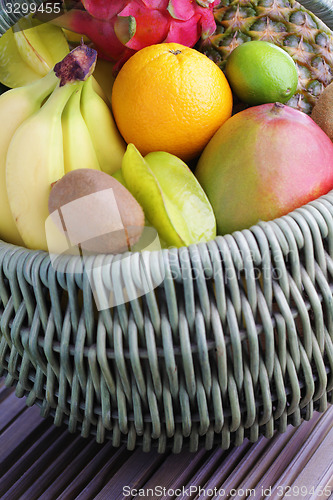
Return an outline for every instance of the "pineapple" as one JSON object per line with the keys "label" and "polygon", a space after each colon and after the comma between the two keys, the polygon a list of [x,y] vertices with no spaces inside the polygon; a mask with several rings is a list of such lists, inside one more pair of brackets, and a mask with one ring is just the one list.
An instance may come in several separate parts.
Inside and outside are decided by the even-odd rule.
{"label": "pineapple", "polygon": [[313,14],[294,0],[222,0],[219,5],[215,7],[214,14],[217,27],[215,33],[202,42],[197,48],[220,66],[223,70],[228,57],[235,47],[247,41],[256,40],[264,40],[275,44],[281,47],[289,53],[296,63],[299,77],[298,87],[295,95],[286,103],[290,106],[310,114],[317,99],[327,85],[333,81],[333,34],[327,26]]}

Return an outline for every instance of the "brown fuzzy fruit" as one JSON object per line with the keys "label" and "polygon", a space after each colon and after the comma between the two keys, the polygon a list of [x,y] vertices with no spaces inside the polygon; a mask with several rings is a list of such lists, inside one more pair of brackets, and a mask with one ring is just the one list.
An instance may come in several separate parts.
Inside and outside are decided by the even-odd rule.
{"label": "brown fuzzy fruit", "polygon": [[319,126],[330,138],[333,142],[333,83],[332,83],[326,87],[326,88],[320,96],[317,102],[312,111],[311,117]]}
{"label": "brown fuzzy fruit", "polygon": [[89,169],[79,169],[68,173],[52,187],[49,199],[49,211],[54,222],[62,232],[66,232],[72,246],[79,245],[83,251],[95,253],[119,253],[129,250],[140,238],[144,225],[144,214],[141,207],[128,190],[115,179],[109,175],[100,171]]}

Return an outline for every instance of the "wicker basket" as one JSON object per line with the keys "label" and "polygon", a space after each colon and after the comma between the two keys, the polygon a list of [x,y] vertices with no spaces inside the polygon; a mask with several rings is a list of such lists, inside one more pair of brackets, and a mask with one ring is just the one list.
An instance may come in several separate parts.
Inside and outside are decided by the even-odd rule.
{"label": "wicker basket", "polygon": [[[80,431],[84,437],[94,433],[99,443],[110,438],[116,447],[125,442],[130,450],[140,445],[146,451],[155,445],[161,453],[170,447],[178,453],[186,444],[193,452],[203,445],[208,449],[217,444],[225,448],[242,443],[245,437],[255,442],[261,434],[271,438],[275,431],[284,432],[288,424],[296,425],[311,418],[314,411],[324,412],[333,399],[333,192],[279,219],[199,245],[142,254],[146,270],[153,281],[164,275],[162,283],[143,297],[97,312],[87,273],[80,273],[80,260],[64,257],[61,269],[53,267],[48,253],[28,250],[0,242],[0,373],[6,376],[6,384],[16,386],[16,396],[26,398],[27,405],[39,404],[43,416],[53,415],[55,425],[67,424],[70,432]],[[123,260],[110,256],[92,257],[92,263],[100,268],[99,278],[107,286],[116,285],[117,294],[133,288],[142,271],[138,254],[133,253]],[[305,3],[333,27],[331,1]],[[4,15],[0,29],[4,30],[16,20]]]}

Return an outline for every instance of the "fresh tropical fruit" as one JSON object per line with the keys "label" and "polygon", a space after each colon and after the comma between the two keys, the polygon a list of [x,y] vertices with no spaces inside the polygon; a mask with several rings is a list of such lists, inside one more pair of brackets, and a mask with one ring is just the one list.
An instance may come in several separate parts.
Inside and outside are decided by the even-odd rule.
{"label": "fresh tropical fruit", "polygon": [[4,33],[0,39],[0,82],[10,88],[20,87],[41,78],[41,75],[28,65],[22,58],[17,46],[12,29],[11,29]]}
{"label": "fresh tropical fruit", "polygon": [[[100,171],[87,169],[78,169],[67,174],[52,187],[48,204],[50,214],[54,216],[54,221],[56,225],[64,221],[58,214],[60,210],[71,223],[70,230],[62,225],[58,228],[67,234],[73,246],[79,243],[83,251],[97,253],[119,253],[130,250],[133,245],[140,239],[144,226],[144,215],[141,207],[128,190],[112,177]],[[80,199],[82,203],[72,203]]]}
{"label": "fresh tropical fruit", "polygon": [[281,47],[289,53],[296,63],[299,75],[297,91],[287,104],[310,114],[317,98],[328,84],[333,80],[333,36],[331,30],[326,26],[314,15],[294,0],[221,0],[214,12],[217,27],[216,32],[201,43],[198,49],[207,55],[223,69],[230,54],[238,45],[251,40],[262,40],[270,42]]}
{"label": "fresh tropical fruit", "polygon": [[[0,137],[0,237],[8,242],[26,246],[30,248],[47,250],[47,243],[44,228],[45,221],[48,217],[46,206],[51,185],[68,172],[79,169],[105,170],[109,175],[121,168],[122,157],[125,151],[125,144],[116,127],[110,107],[106,103],[96,92],[92,75],[96,64],[97,54],[95,50],[84,45],[80,45],[65,57],[46,77],[26,86],[8,91],[0,96],[0,117],[7,125]],[[57,231],[51,235],[54,241],[62,235]]]}
{"label": "fresh tropical fruit", "polygon": [[16,43],[22,59],[28,63],[34,70],[43,75],[53,68],[55,64],[63,59],[69,51],[68,44],[62,32],[55,26],[49,23],[43,23],[30,16],[21,18],[13,27],[13,32]]}
{"label": "fresh tropical fruit", "polygon": [[285,103],[292,97],[296,90],[298,82],[298,75],[295,63],[289,54],[279,47],[268,42],[260,41],[251,41],[240,45],[231,53],[227,61],[225,70],[228,81],[233,91],[241,101],[250,105],[255,105],[278,102]]}
{"label": "fresh tropical fruit", "polygon": [[[13,88],[24,86],[43,77],[53,68],[55,64],[63,59],[70,50],[62,29],[50,23],[41,23],[38,19],[27,17],[29,18],[23,18],[11,29],[6,32],[0,39],[0,81],[8,87]],[[111,63],[104,61],[100,61],[96,66],[96,75],[97,79],[93,79],[94,90],[106,103],[110,104],[110,99],[114,77],[111,72],[110,67]]]}
{"label": "fresh tropical fruit", "polygon": [[63,137],[64,165],[65,173],[79,169],[91,169],[100,170],[100,167],[95,149],[87,126],[81,112],[81,98],[83,82],[81,82],[74,91],[63,110],[61,118]]}
{"label": "fresh tropical fruit", "polygon": [[34,18],[26,17],[20,20],[16,25],[5,33],[0,39],[0,81],[8,87],[13,88],[20,87],[37,80],[44,76],[53,68],[55,64],[63,59],[69,51],[68,44],[64,35],[60,28],[49,23],[42,23]]}
{"label": "fresh tropical fruit", "polygon": [[216,222],[212,208],[204,192],[195,177],[185,163],[175,156],[165,152],[151,152],[144,159],[133,144],[129,144],[123,159],[122,174],[127,187],[143,208],[146,218],[158,232],[163,241],[169,246],[179,247],[193,243],[205,242],[216,237]]}
{"label": "fresh tropical fruit", "polygon": [[186,161],[197,156],[221,124],[230,117],[232,110],[232,92],[222,71],[210,60],[195,50],[175,43],[165,43],[147,47],[138,52],[127,61],[118,74],[114,83],[112,95],[112,106],[114,117],[120,132],[127,143],[133,143],[143,155],[153,151],[165,151],[175,155]]}
{"label": "fresh tropical fruit", "polygon": [[327,86],[317,101],[311,113],[311,117],[330,138],[333,142],[333,82]]}
{"label": "fresh tropical fruit", "polygon": [[118,130],[110,109],[104,101],[95,91],[93,87],[93,79],[89,78],[83,85],[81,100],[81,112],[89,132],[90,136],[97,158],[101,171],[112,174],[121,168],[122,159],[126,149],[126,145]]}
{"label": "fresh tropical fruit", "polygon": [[213,6],[218,4],[220,0],[160,0],[156,3],[156,0],[119,0],[110,2],[97,2],[93,0],[81,0],[86,10],[73,9],[53,21],[63,27],[78,33],[85,33],[94,43],[100,56],[115,62],[119,61],[118,68],[134,53],[146,46],[164,42],[174,42],[193,47],[200,37],[205,38],[214,32],[216,27],[212,11]]}
{"label": "fresh tropical fruit", "polygon": [[113,177],[125,187],[127,188],[126,182],[123,175],[122,170],[123,169],[120,169],[118,170],[112,174],[112,178]]}
{"label": "fresh tropical fruit", "polygon": [[269,103],[247,109],[231,117],[218,131],[207,145],[200,158],[195,173],[213,207],[217,220],[218,234],[224,234],[250,227],[261,220],[267,221],[283,215],[324,194],[333,188],[333,145],[329,138],[311,118],[305,114],[279,103],[273,104]]}
{"label": "fresh tropical fruit", "polygon": [[0,123],[3,125],[0,137],[0,237],[6,241],[19,245],[23,245],[22,239],[19,233],[12,215],[9,203],[6,186],[6,155],[11,140],[18,127],[41,107],[43,101],[54,89],[58,83],[58,79],[52,70],[47,76],[27,86],[11,90],[6,92],[0,96]]}
{"label": "fresh tropical fruit", "polygon": [[66,105],[73,92],[80,86],[80,81],[88,78],[93,71],[97,56],[96,51],[85,46],[79,46],[64,58],[64,60],[55,66],[54,71],[60,82],[42,107],[19,126],[11,140],[8,148],[6,162],[6,184],[9,203],[17,228],[24,243],[28,248],[35,249],[48,250],[45,232],[45,221],[48,216],[48,199],[52,183],[58,181],[64,174],[64,160],[61,116]]}

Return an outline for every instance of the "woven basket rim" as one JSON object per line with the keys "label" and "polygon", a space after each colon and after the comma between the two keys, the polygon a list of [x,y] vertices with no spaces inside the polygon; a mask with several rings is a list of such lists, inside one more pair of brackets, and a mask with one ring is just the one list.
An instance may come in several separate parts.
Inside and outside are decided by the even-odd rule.
{"label": "woven basket rim", "polygon": [[[170,247],[159,250],[155,250],[151,251],[143,250],[143,252],[156,253],[168,252],[176,250],[178,252],[185,248],[201,247],[206,246],[211,242],[218,241],[227,237],[233,237],[237,234],[246,234],[258,228],[266,227],[276,223],[276,222],[286,220],[286,218],[291,217],[295,214],[300,214],[302,217],[302,211],[314,206],[317,202],[321,203],[327,201],[333,205],[333,186],[331,191],[303,205],[284,215],[268,221],[260,221],[248,228],[247,228],[223,235],[218,235],[214,238],[206,242],[193,243],[191,245],[179,247]],[[35,250],[12,244],[0,239],[0,247],[10,248],[14,249],[27,257],[30,255],[39,255],[43,256],[51,262],[50,252],[42,250]],[[130,255],[134,255],[141,252],[126,252],[118,254],[95,254],[91,257],[95,257],[99,256],[107,260]],[[81,262],[82,260],[81,256],[70,255],[63,255],[64,261],[73,264],[76,262]]]}

